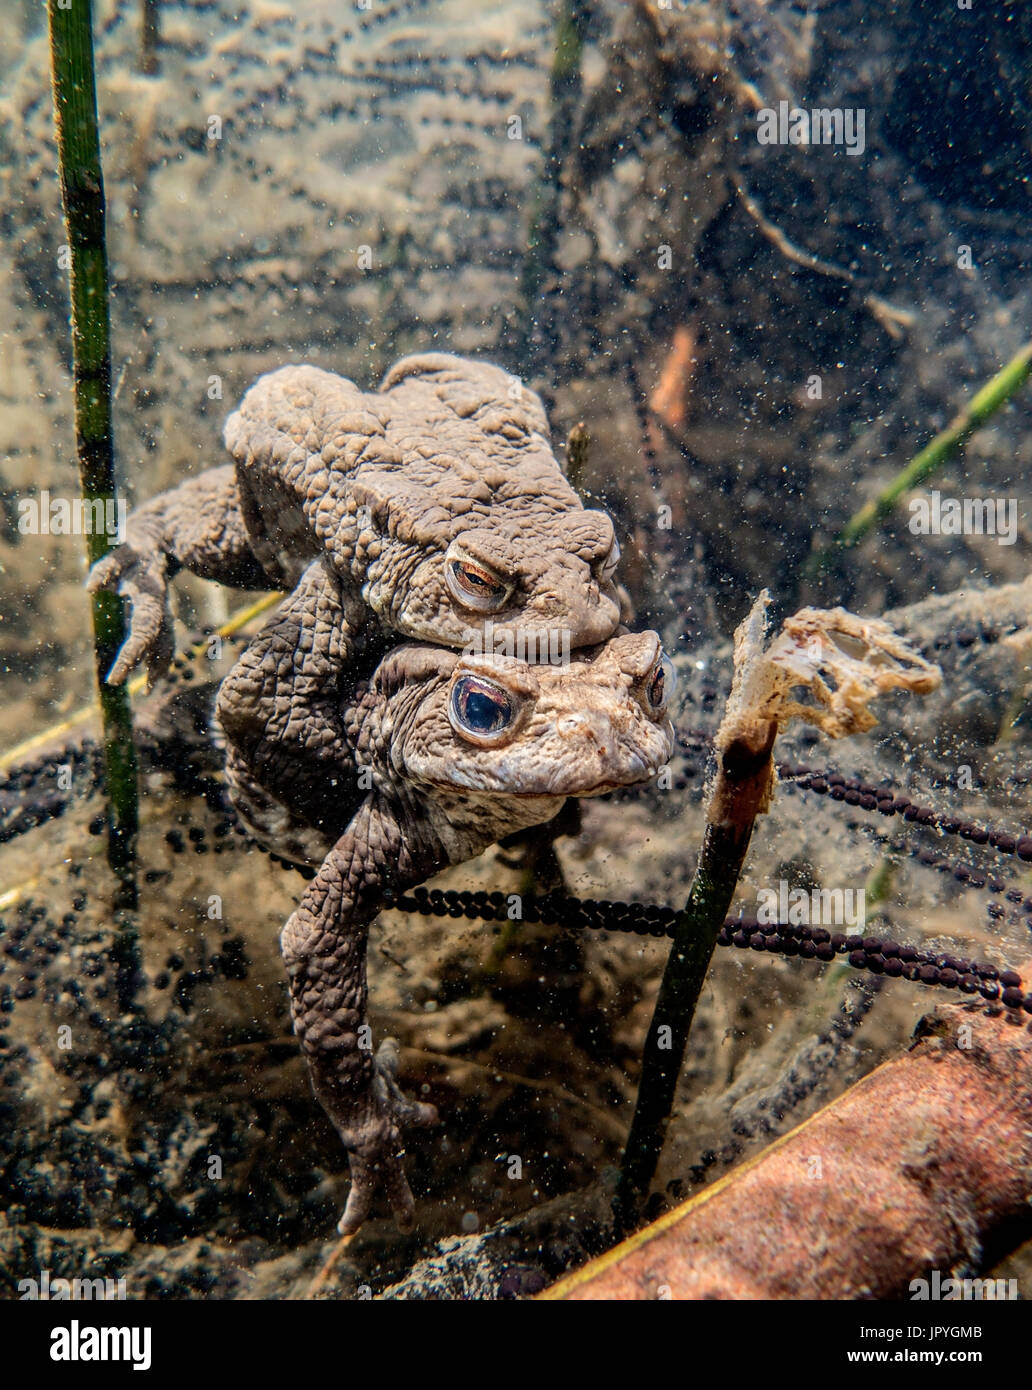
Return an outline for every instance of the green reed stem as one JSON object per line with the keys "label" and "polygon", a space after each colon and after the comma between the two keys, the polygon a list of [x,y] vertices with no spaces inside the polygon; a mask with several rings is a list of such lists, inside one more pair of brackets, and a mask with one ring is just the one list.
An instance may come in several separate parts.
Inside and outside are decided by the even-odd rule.
{"label": "green reed stem", "polygon": [[590,452],[591,437],[584,423],[580,422],[572,427],[567,438],[565,456],[567,479],[578,494],[582,496]]}
{"label": "green reed stem", "polygon": [[777,726],[771,723],[759,726],[751,740],[735,739],[722,753],[710,804],[701,855],[684,907],[675,921],[673,939],[645,1044],[637,1102],[622,1161],[613,1210],[618,1233],[624,1234],[636,1225],[663,1147],[688,1039],[702,987],[744,864],[756,816],[763,807],[770,785],[772,753]]}
{"label": "green reed stem", "polygon": [[1024,346],[990,381],[983,386],[945,429],[935,436],[925,448],[875,497],[858,510],[846,524],[833,545],[811,557],[808,568],[811,572],[827,563],[836,552],[853,546],[886,515],[890,512],[905,493],[940,469],[994,413],[1010,400],[1032,373],[1032,342]]}
{"label": "green reed stem", "polygon": [[[88,515],[96,515],[89,505],[95,500],[117,513],[111,414],[111,373],[108,274],[105,235],[105,206],[99,142],[93,46],[91,0],[71,0],[69,9],[48,0],[52,77],[60,180],[70,257],[70,285],[76,444],[81,489]],[[128,693],[124,687],[109,687],[104,679],[126,634],[120,598],[107,592],[91,597],[97,681],[102,719],[109,823],[108,859],[123,888],[122,906],[135,906],[134,859],[138,817],[137,771]],[[87,526],[87,556],[92,565],[111,548],[105,527]]]}
{"label": "green reed stem", "polygon": [[524,320],[519,345],[528,377],[547,370],[552,326],[538,320],[546,311],[542,298],[555,271],[555,259],[559,236],[562,169],[571,145],[576,107],[582,87],[581,66],[588,15],[584,0],[560,0],[556,17],[555,46],[550,75],[549,101],[550,111],[547,151],[532,203],[520,286]]}
{"label": "green reed stem", "polygon": [[159,0],[141,0],[140,65],[141,72],[147,75],[153,75],[158,72],[159,66],[157,51],[160,40]]}

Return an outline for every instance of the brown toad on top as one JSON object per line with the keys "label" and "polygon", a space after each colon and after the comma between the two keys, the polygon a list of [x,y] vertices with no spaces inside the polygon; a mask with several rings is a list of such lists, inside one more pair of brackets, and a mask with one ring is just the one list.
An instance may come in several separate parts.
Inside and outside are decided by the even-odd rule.
{"label": "brown toad on top", "polygon": [[547,421],[539,398],[498,367],[443,354],[424,354],[399,360],[376,392],[363,392],[350,381],[313,366],[285,366],[257,380],[226,424],[225,441],[236,463],[212,469],[139,507],[129,519],[127,542],[95,565],[89,587],[115,589],[132,601],[132,631],[107,679],[118,684],[145,657],[154,673],[166,668],[173,649],[167,583],[181,567],[234,587],[292,588],[314,556],[326,554],[347,592],[350,627],[346,637],[346,655],[362,654],[371,631],[386,626],[405,637],[458,648],[479,641],[488,622],[496,637],[518,637],[509,651],[537,650],[560,628],[573,649],[603,640],[617,630],[621,602],[612,578],[619,554],[609,516],[584,508],[563,475],[549,443]]}
{"label": "brown toad on top", "polygon": [[289,732],[296,713],[289,677],[293,653],[314,646],[332,652],[334,639],[323,630],[340,606],[340,581],[325,556],[312,564],[295,591],[230,673],[219,692],[217,711],[228,740],[227,776],[240,817],[276,852],[321,866],[281,934],[296,1032],[306,1055],[317,1094],[349,1152],[352,1185],[339,1228],[343,1235],[358,1230],[381,1183],[398,1219],[408,1221],[414,1204],[401,1163],[403,1125],[433,1123],[434,1108],[407,1100],[396,1085],[391,1049],[374,1056],[367,1039],[365,962],[367,931],[389,893],[403,892],[442,868],[476,856],[504,835],[552,819],[568,796],[588,796],[649,779],[672,752],[672,729],[666,713],[673,674],[654,632],[618,636],[561,666],[531,665],[496,653],[472,656],[429,645],[402,645],[388,654],[367,683],[332,687],[330,724],[309,723],[300,741]]}

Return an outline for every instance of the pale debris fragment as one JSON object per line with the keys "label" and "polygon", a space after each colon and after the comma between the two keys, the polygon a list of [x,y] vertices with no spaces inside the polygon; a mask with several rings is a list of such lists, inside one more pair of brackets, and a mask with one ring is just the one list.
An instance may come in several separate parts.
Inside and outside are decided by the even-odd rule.
{"label": "pale debris fragment", "polygon": [[[830,610],[805,608],[786,620],[780,633],[767,645],[766,611],[772,599],[765,588],[735,633],[735,675],[725,714],[715,740],[717,748],[724,751],[735,741],[759,747],[772,721],[781,728],[795,717],[814,725],[834,739],[869,730],[879,722],[867,706],[875,697],[898,688],[916,694],[928,694],[941,684],[941,671],[918,653],[885,620],[861,618],[841,608]],[[801,689],[809,692],[813,703],[803,703],[792,694]]]}

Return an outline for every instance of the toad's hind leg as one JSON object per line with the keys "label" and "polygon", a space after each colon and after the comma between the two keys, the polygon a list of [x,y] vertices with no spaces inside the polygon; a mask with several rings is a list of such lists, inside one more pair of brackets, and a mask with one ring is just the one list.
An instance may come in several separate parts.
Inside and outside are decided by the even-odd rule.
{"label": "toad's hind leg", "polygon": [[225,774],[231,801],[241,824],[263,846],[278,858],[296,865],[319,865],[332,845],[332,836],[312,825],[281,799],[273,795],[254,778],[245,762],[230,746],[226,753]]}
{"label": "toad's hind leg", "polygon": [[413,834],[402,834],[396,811],[382,799],[371,795],[328,855],[281,934],[282,953],[288,969],[294,1027],[306,1057],[317,1096],[348,1150],[352,1181],[347,1205],[338,1227],[343,1236],[355,1232],[367,1216],[377,1187],[382,1185],[401,1226],[410,1223],[414,1204],[402,1164],[402,1128],[436,1123],[435,1107],[407,1100],[396,1083],[397,1054],[388,1043],[373,1055],[366,1020],[366,956],[368,925],[381,908],[386,890],[403,891],[440,867],[440,857],[421,847]]}
{"label": "toad's hind leg", "polygon": [[250,643],[221,686],[215,709],[229,746],[228,769],[231,789],[240,790],[245,818],[255,789],[323,834],[328,846],[341,834],[365,796],[342,716],[361,675],[376,665],[385,643],[360,599],[345,588],[324,559],[314,561],[260,634]]}

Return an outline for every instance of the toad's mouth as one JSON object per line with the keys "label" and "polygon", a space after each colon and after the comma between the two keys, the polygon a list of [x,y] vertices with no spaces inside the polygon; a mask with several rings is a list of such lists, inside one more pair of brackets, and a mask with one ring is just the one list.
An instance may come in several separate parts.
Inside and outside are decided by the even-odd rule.
{"label": "toad's mouth", "polygon": [[513,787],[462,785],[453,781],[443,780],[434,784],[441,790],[468,794],[501,800],[531,801],[536,800],[554,800],[558,798],[588,798],[642,784],[658,773],[659,767],[638,769],[622,777],[611,777],[586,786],[581,783],[570,789],[561,785],[536,787],[532,789]]}
{"label": "toad's mouth", "polygon": [[599,776],[597,781],[584,785],[568,775],[565,779],[560,773],[549,788],[554,794],[580,798],[595,796],[621,788],[638,785],[650,779],[659,770],[659,764],[643,752],[625,750],[625,756],[617,761],[615,769],[611,759],[605,774]]}
{"label": "toad's mouth", "polygon": [[645,778],[639,775],[626,780],[609,780],[601,782],[586,790],[580,790],[566,794],[575,797],[589,797],[640,784]]}
{"label": "toad's mouth", "polygon": [[445,794],[468,795],[494,801],[528,802],[560,798],[591,798],[624,788],[642,785],[658,774],[665,761],[658,751],[624,750],[623,756],[599,759],[594,766],[568,766],[544,767],[503,765],[478,769],[459,766],[442,770],[424,783]]}

